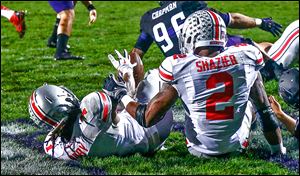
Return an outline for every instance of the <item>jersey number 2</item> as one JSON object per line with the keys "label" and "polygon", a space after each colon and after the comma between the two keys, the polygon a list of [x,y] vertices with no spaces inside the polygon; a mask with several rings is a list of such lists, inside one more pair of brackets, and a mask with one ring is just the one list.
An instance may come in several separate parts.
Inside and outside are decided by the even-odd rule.
{"label": "jersey number 2", "polygon": [[210,96],[208,98],[206,101],[206,119],[209,120],[224,120],[233,119],[234,115],[234,107],[232,106],[228,106],[223,110],[218,110],[216,109],[217,103],[220,103],[225,104],[230,100],[233,95],[233,79],[231,75],[229,73],[225,72],[219,72],[221,73],[216,73],[211,75],[206,82],[206,85],[207,89],[211,89],[216,88],[217,83],[224,83],[225,87],[225,88],[224,92],[220,92],[214,93]]}
{"label": "jersey number 2", "polygon": [[[166,45],[163,45],[161,46],[163,50],[165,53],[171,49],[172,49],[174,45],[172,41],[169,36],[168,32],[164,23],[162,22],[159,23],[153,26],[153,33],[156,41],[159,42],[165,41],[166,43]],[[180,25],[179,26],[177,20],[179,19],[184,20],[185,18],[184,14],[185,13],[181,12],[173,16],[172,15],[171,22],[172,26],[175,32],[178,31],[178,34],[176,33],[177,36],[179,33],[182,27],[183,27],[183,23]],[[159,34],[159,30],[161,31],[161,35]]]}

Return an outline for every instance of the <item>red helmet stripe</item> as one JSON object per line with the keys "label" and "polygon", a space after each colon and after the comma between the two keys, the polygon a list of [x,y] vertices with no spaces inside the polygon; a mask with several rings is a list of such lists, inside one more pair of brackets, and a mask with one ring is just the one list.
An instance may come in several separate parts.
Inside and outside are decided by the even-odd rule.
{"label": "red helmet stripe", "polygon": [[220,36],[219,38],[220,32],[220,26],[219,21],[215,13],[210,10],[208,10],[209,13],[212,17],[213,21],[215,25],[215,40],[220,40]]}
{"label": "red helmet stripe", "polygon": [[37,107],[35,101],[34,97],[35,98],[34,94],[36,93],[34,92],[31,97],[30,100],[31,106],[33,109],[33,111],[40,120],[49,124],[52,126],[57,126],[58,124],[58,123],[47,117],[41,112],[38,106]]}
{"label": "red helmet stripe", "polygon": [[101,92],[99,92],[101,97],[102,101],[101,100],[103,107],[103,115],[102,113],[103,117],[103,121],[106,122],[108,115],[109,109],[109,105],[108,100],[105,94]]}

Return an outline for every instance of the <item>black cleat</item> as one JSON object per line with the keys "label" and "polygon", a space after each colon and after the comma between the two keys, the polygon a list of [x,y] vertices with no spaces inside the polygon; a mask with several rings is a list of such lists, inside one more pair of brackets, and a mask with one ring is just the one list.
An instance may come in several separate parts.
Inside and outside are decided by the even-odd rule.
{"label": "black cleat", "polygon": [[61,55],[57,56],[58,55],[54,56],[54,60],[83,60],[84,58],[85,57],[71,55],[71,53],[69,52],[63,52]]}
{"label": "black cleat", "polygon": [[51,48],[56,48],[56,42],[53,41],[49,39],[47,43],[47,46]]}

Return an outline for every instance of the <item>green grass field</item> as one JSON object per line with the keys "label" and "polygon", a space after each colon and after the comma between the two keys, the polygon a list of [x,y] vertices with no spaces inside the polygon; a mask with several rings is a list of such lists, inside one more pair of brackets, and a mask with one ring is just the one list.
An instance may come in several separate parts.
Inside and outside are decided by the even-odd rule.
{"label": "green grass field", "polygon": [[[120,50],[124,49],[131,50],[134,45],[139,34],[139,25],[140,17],[148,10],[158,6],[157,1],[123,1],[112,1],[94,2],[98,15],[97,22],[89,27],[88,22],[88,13],[85,7],[79,2],[76,7],[76,17],[69,42],[73,54],[83,56],[87,59],[80,61],[54,61],[53,57],[55,49],[46,47],[47,40],[51,33],[56,17],[55,13],[46,1],[36,2],[25,2],[1,1],[3,5],[15,10],[20,9],[27,10],[26,20],[27,30],[24,39],[19,39],[14,27],[10,24],[6,18],[1,17],[1,123],[29,117],[27,106],[29,97],[34,89],[46,82],[50,84],[63,85],[71,89],[80,99],[89,93],[97,90],[101,90],[104,79],[109,73],[115,71],[107,58],[107,54],[113,53],[115,49]],[[79,161],[83,167],[100,167],[108,174],[230,174],[298,174],[299,171],[291,170],[277,163],[264,160],[255,153],[255,149],[262,147],[268,152],[267,142],[263,141],[259,146],[250,145],[251,150],[240,156],[234,156],[228,159],[224,158],[207,160],[191,156],[187,151],[183,134],[176,132],[172,132],[166,143],[167,150],[158,152],[154,157],[144,157],[138,154],[123,158],[118,157],[96,158],[85,158]],[[272,16],[274,20],[282,24],[284,28],[290,23],[299,18],[299,1],[293,1],[209,1],[208,5],[224,12],[240,12],[246,15],[259,18]],[[249,30],[227,30],[232,34],[240,34],[251,38],[257,42],[268,41],[273,43],[277,39],[271,34],[257,28]],[[146,70],[158,67],[164,58],[157,46],[153,44],[143,59]],[[268,94],[275,95],[286,111],[291,112],[291,108],[287,106],[277,94],[277,82],[273,81],[265,85]],[[286,149],[298,150],[297,142],[290,140],[291,136],[283,128],[284,142],[291,145]],[[291,152],[294,158],[299,159],[299,152]],[[1,172],[7,173],[1,165]]]}

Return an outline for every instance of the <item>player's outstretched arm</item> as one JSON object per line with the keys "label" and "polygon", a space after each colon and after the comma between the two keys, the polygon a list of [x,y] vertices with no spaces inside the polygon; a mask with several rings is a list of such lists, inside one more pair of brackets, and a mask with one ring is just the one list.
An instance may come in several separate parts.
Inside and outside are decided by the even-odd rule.
{"label": "player's outstretched arm", "polygon": [[133,68],[133,74],[134,78],[136,85],[135,83],[136,87],[139,83],[141,81],[144,79],[144,69],[142,59],[144,55],[144,52],[141,50],[137,48],[133,48],[130,53],[129,56],[130,54],[130,61],[132,64],[137,63],[137,66]]}
{"label": "player's outstretched arm", "polygon": [[295,134],[296,120],[292,118],[292,117],[288,115],[284,112],[282,111],[281,106],[278,102],[273,96],[269,96],[269,101],[271,106],[273,110],[276,115],[277,119],[279,120],[287,127],[288,131],[294,135]]}
{"label": "player's outstretched arm", "polygon": [[81,1],[86,7],[88,9],[89,13],[89,25],[93,24],[96,20],[97,18],[97,13],[96,9],[92,3],[92,1]]}
{"label": "player's outstretched arm", "polygon": [[245,15],[238,13],[230,13],[231,17],[231,21],[228,27],[233,28],[243,29],[250,28],[258,27],[261,29],[271,33],[276,37],[276,36],[280,36],[282,32],[282,25],[274,21],[273,21],[271,17],[267,18],[261,18],[263,19],[249,17]]}
{"label": "player's outstretched arm", "polygon": [[178,97],[178,93],[174,87],[168,84],[163,84],[162,89],[162,90],[153,97],[148,104],[141,104],[132,101],[126,104],[126,100],[124,105],[126,108],[127,112],[129,112],[131,116],[137,120],[141,125],[145,127],[149,127],[157,123],[161,118],[171,107],[174,104]]}
{"label": "player's outstretched arm", "polygon": [[283,148],[281,131],[277,123],[275,115],[270,106],[267,95],[265,91],[261,75],[258,71],[258,76],[251,89],[250,96],[250,97],[253,101],[254,105],[256,106],[257,112],[259,115],[260,121],[262,125],[262,127],[263,133],[271,148],[271,152],[274,154],[275,153],[286,153],[286,149],[284,147]]}

